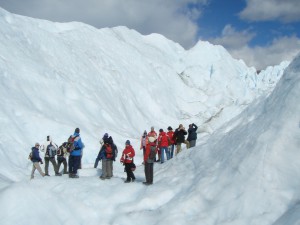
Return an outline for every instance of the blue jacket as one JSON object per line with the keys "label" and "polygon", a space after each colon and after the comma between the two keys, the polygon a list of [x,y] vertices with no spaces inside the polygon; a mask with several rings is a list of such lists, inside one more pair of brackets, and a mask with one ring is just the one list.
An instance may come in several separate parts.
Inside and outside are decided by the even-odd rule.
{"label": "blue jacket", "polygon": [[82,150],[84,146],[81,140],[80,134],[79,133],[75,133],[71,136],[76,137],[74,141],[74,145],[75,149],[72,151],[70,155],[73,156],[81,156],[82,154]]}
{"label": "blue jacket", "polygon": [[41,162],[42,160],[40,157],[39,153],[39,149],[35,147],[32,147],[32,156],[31,161],[34,162]]}

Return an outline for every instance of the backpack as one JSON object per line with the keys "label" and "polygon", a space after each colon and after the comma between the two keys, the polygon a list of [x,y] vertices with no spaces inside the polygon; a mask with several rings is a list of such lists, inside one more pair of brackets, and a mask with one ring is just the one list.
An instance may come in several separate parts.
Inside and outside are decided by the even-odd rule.
{"label": "backpack", "polygon": [[32,152],[32,151],[29,153],[28,160],[32,160],[33,153]]}
{"label": "backpack", "polygon": [[51,141],[50,143],[47,147],[46,154],[47,155],[50,157],[54,157],[56,154],[56,149],[54,145],[53,146]]}
{"label": "backpack", "polygon": [[66,147],[67,151],[67,152],[71,153],[75,148],[74,143],[74,141],[77,136],[72,137],[71,135],[68,139],[68,141],[65,147]]}
{"label": "backpack", "polygon": [[105,144],[105,154],[107,159],[113,159],[113,150],[110,144]]}
{"label": "backpack", "polygon": [[156,155],[156,147],[154,146],[150,146],[150,152],[149,156],[147,160],[148,163],[153,163],[155,161]]}
{"label": "backpack", "polygon": [[65,146],[69,143],[65,142],[58,148],[57,152],[57,156],[64,156],[64,152],[63,149],[67,147]]}

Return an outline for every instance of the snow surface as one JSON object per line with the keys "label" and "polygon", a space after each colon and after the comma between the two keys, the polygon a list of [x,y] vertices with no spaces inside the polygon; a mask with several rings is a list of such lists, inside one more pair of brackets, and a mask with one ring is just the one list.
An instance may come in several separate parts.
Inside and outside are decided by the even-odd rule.
{"label": "snow surface", "polygon": [[[0,224],[147,224],[203,224],[207,225],[224,224],[291,225],[300,224],[299,189],[300,182],[299,173],[300,120],[299,113],[300,82],[299,77],[300,61],[299,57],[286,69],[288,62],[276,67],[276,78],[265,70],[257,76],[255,68],[249,68],[242,62],[232,58],[223,47],[200,41],[195,47],[187,51],[180,46],[158,34],[144,36],[125,27],[98,29],[79,23],[61,24],[14,15],[0,8],[0,119],[1,123],[0,136]],[[157,130],[171,125],[175,129],[180,122],[186,125],[194,121],[199,127],[197,147],[184,151],[177,157],[163,164],[155,164],[154,185],[146,187],[141,184],[144,179],[142,153],[139,149],[139,138],[143,131],[153,125]],[[80,127],[82,139],[85,144],[83,163],[83,169],[79,171],[80,179],[70,179],[66,176],[58,177],[53,176],[43,178],[36,172],[34,180],[29,180],[32,164],[27,159],[30,149],[37,141],[42,144],[49,134],[57,144],[63,143],[76,127]],[[122,165],[117,160],[114,164],[114,179],[102,181],[98,178],[102,169],[93,169],[93,163],[99,149],[99,139],[106,132],[113,136],[121,152],[127,139],[131,140],[137,155],[135,161],[138,166],[136,171],[137,183],[123,184],[125,176]],[[50,164],[50,175],[54,171]]]}

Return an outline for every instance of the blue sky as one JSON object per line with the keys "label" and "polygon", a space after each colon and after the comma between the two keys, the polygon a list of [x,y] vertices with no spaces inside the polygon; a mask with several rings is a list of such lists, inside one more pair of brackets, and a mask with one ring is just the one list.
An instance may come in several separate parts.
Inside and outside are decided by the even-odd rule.
{"label": "blue sky", "polygon": [[249,66],[254,66],[258,69],[263,69],[270,65],[276,65],[285,60],[291,61],[300,50],[300,0],[294,0],[150,0],[63,0],[0,0],[0,6],[12,13],[59,22],[79,21],[100,28],[106,27],[125,26],[136,30],[142,34],[159,33],[180,44],[186,49],[193,47],[199,39],[224,46],[234,58],[241,59]]}

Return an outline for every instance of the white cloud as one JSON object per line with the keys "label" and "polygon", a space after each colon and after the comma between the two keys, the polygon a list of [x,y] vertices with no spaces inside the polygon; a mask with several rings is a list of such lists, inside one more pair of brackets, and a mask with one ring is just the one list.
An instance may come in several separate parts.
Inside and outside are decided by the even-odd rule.
{"label": "white cloud", "polygon": [[233,57],[241,59],[245,61],[248,66],[255,66],[259,70],[264,69],[268,66],[272,65],[276,65],[283,61],[290,61],[299,53],[300,45],[300,39],[295,36],[287,36],[275,39],[274,39],[272,43],[264,48],[259,46],[252,48],[248,46],[244,46],[243,48],[237,49],[233,49],[229,50]]}
{"label": "white cloud", "polygon": [[247,0],[247,5],[245,9],[240,13],[240,18],[251,21],[271,21],[278,20],[282,22],[295,22],[300,21],[300,1],[298,0]]}
{"label": "white cloud", "polygon": [[214,44],[218,44],[223,46],[227,49],[229,50],[232,49],[240,48],[244,46],[255,37],[256,34],[252,32],[249,30],[237,31],[233,26],[229,24],[225,26],[222,32],[221,37],[213,38],[215,39],[210,39],[209,41]]}
{"label": "white cloud", "polygon": [[208,0],[144,0],[85,0],[87,1],[77,0],[62,1],[60,0],[12,0],[8,1],[4,0],[0,0],[0,6],[14,13],[60,22],[79,21],[92,25],[98,28],[119,26],[121,25],[134,29],[143,34],[159,33],[176,42],[180,43],[183,47],[188,48],[195,44],[198,30],[198,26],[195,21],[201,14],[201,6],[208,4]]}
{"label": "white cloud", "polygon": [[300,47],[300,39],[295,36],[286,36],[274,39],[270,44],[266,46],[261,46],[251,47],[247,44],[257,35],[249,30],[238,31],[230,25],[226,25],[223,30],[221,37],[209,40],[211,43],[221,45],[225,47],[230,53],[233,57],[239,59],[243,59],[248,66],[253,66],[259,70],[266,68],[267,66],[280,64],[282,61],[291,60],[299,53]]}

